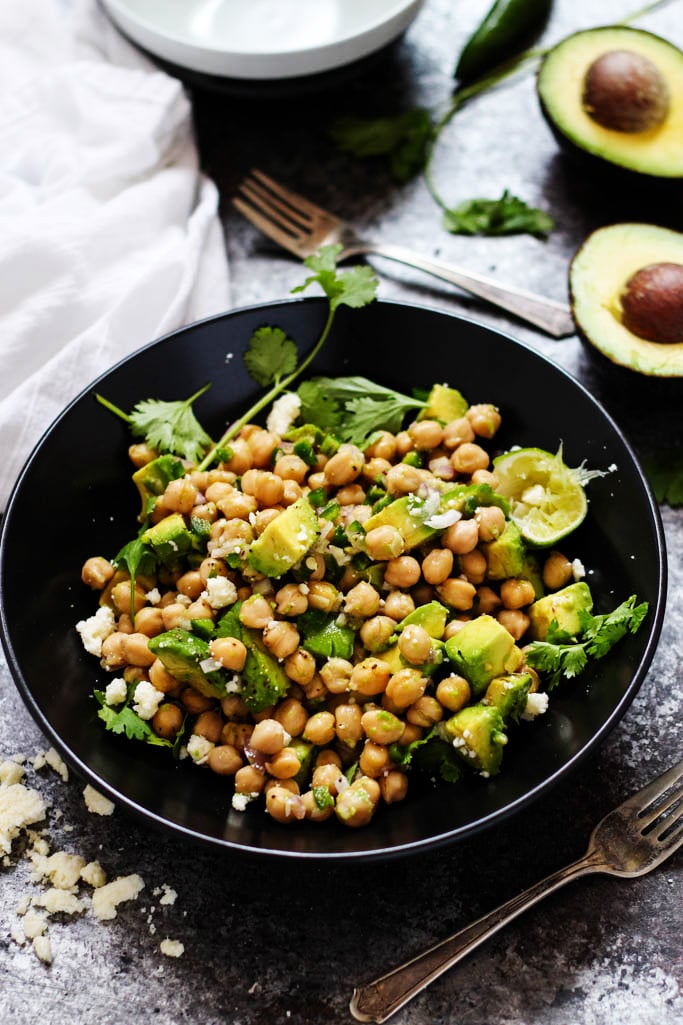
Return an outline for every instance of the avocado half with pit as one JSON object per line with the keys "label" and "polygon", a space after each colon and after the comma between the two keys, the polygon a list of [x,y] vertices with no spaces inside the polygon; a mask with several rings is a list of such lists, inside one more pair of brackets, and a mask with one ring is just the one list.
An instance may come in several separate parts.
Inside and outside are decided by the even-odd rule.
{"label": "avocado half with pit", "polygon": [[542,112],[561,147],[571,155],[588,161],[594,169],[620,170],[623,175],[661,179],[683,179],[683,52],[667,40],[649,32],[628,27],[605,26],[575,33],[560,42],[546,55],[539,69],[536,86]]}
{"label": "avocado half with pit", "polygon": [[683,234],[651,224],[621,223],[600,228],[588,236],[571,261],[569,273],[569,289],[573,315],[582,340],[612,363],[652,378],[683,378]]}

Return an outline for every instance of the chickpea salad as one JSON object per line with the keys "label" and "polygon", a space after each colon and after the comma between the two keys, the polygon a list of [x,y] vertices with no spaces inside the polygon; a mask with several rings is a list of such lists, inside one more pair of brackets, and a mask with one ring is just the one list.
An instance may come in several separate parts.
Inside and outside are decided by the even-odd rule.
{"label": "chickpea salad", "polygon": [[545,713],[553,689],[639,627],[649,608],[632,595],[609,614],[593,614],[593,597],[571,535],[586,515],[585,486],[593,474],[566,466],[561,454],[534,449],[495,449],[502,414],[493,402],[471,401],[443,382],[407,397],[363,378],[311,378],[291,387],[323,344],[338,305],[362,306],[373,299],[375,284],[368,267],[338,273],[334,246],[307,261],[330,301],[330,317],[316,347],[300,364],[295,344],[276,328],[258,329],[243,357],[253,377],[269,391],[214,444],[193,415],[191,399],[174,403],[146,400],[129,415],[99,398],[144,438],[128,448],[141,507],[136,537],[113,556],[95,554],[82,565],[82,582],[99,595],[99,608],[75,626],[86,649],[107,673],[108,682],[93,692],[104,728],[226,777],[226,800],[238,811],[258,806],[280,823],[337,821],[354,828],[368,824],[379,807],[403,801],[414,778],[453,783],[500,773],[506,743],[524,744],[524,723]]}

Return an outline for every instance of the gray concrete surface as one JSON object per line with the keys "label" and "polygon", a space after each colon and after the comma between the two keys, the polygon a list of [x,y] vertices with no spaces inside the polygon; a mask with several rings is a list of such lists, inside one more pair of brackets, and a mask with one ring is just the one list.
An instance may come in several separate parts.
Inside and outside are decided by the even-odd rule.
{"label": "gray concrete surface", "polygon": [[[138,872],[146,884],[139,899],[121,907],[114,921],[58,916],[48,926],[55,960],[49,967],[13,938],[21,896],[37,892],[19,845],[0,872],[0,1001],[2,1021],[18,1024],[108,1025],[342,1025],[350,1020],[348,1004],[352,988],[445,936],[583,852],[590,829],[605,811],[681,755],[681,619],[683,615],[683,511],[663,507],[671,583],[663,633],[651,670],[632,707],[598,752],[548,797],[495,830],[452,848],[381,864],[338,866],[254,861],[183,845],[116,811],[108,818],[86,810],[81,780],[28,766],[26,780],[50,801],[49,830],[53,847],[98,859],[110,877]],[[613,220],[654,220],[681,228],[681,208],[658,206],[659,197],[606,192],[567,165],[540,116],[530,73],[475,102],[456,117],[439,146],[434,174],[450,201],[511,190],[556,215],[558,228],[545,243],[527,237],[469,239],[448,235],[421,178],[396,188],[377,164],[356,162],[336,153],[325,132],[331,117],[341,112],[387,113],[416,103],[435,108],[448,100],[455,56],[488,4],[429,0],[400,45],[361,76],[322,92],[253,98],[193,89],[198,137],[204,165],[222,190],[234,307],[287,296],[300,279],[300,266],[264,240],[230,208],[228,200],[244,171],[256,164],[386,239],[398,240],[558,298],[565,298],[568,259],[590,229]],[[512,925],[396,1015],[396,1025],[671,1025],[683,1021],[680,856],[638,882],[592,877],[562,891]],[[682,443],[680,408],[671,401],[610,387],[594,374],[576,337],[556,343],[445,286],[377,261],[382,295],[466,313],[514,334],[573,372],[605,403],[642,456],[664,441]],[[22,704],[3,662],[0,666],[0,755],[35,754],[48,746]],[[545,40],[621,17],[632,8],[625,0],[592,4],[585,0],[558,0]],[[638,23],[683,45],[683,4],[678,0]],[[165,936],[185,944],[182,958],[164,957],[158,946]],[[178,893],[174,904],[160,904],[164,883]]]}

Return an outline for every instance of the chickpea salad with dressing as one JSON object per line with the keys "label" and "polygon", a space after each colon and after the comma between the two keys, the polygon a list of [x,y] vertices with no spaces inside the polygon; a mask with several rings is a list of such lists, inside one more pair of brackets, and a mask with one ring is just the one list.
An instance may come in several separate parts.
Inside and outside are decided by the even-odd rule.
{"label": "chickpea salad with dressing", "polygon": [[81,568],[82,582],[99,594],[99,609],[75,625],[86,649],[107,673],[108,683],[94,691],[99,717],[111,732],[162,748],[226,779],[226,799],[236,811],[259,806],[280,823],[334,820],[355,828],[368,824],[379,807],[404,800],[412,778],[453,783],[499,773],[506,743],[524,744],[524,722],[545,713],[554,687],[575,675],[641,624],[648,607],[631,596],[609,614],[594,615],[592,594],[571,535],[586,516],[585,484],[600,472],[567,468],[561,454],[535,449],[494,449],[502,413],[492,401],[470,401],[447,383],[407,397],[361,377],[311,378],[292,388],[324,342],[339,304],[360,307],[373,299],[376,283],[369,268],[336,269],[337,247],[327,247],[305,262],[329,299],[329,317],[318,343],[301,363],[296,346],[278,327],[257,330],[244,356],[249,372],[267,393],[214,444],[193,416],[192,399],[173,403],[147,400],[129,415],[97,397],[145,440],[128,448],[141,501],[137,536],[114,556],[92,555]]}

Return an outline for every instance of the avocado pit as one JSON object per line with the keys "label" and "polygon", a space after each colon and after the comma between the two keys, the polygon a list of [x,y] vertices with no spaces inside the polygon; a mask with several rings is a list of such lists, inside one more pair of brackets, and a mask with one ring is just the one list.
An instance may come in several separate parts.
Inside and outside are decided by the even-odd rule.
{"label": "avocado pit", "polygon": [[592,62],[585,75],[582,101],[584,109],[591,119],[603,127],[628,134],[636,134],[657,128],[663,124],[669,111],[670,97],[666,80],[657,66],[647,57],[634,51],[617,49],[605,53]]}
{"label": "avocado pit", "polygon": [[648,264],[629,278],[620,297],[623,324],[632,333],[648,341],[672,344],[683,342],[683,264],[668,262]]}

